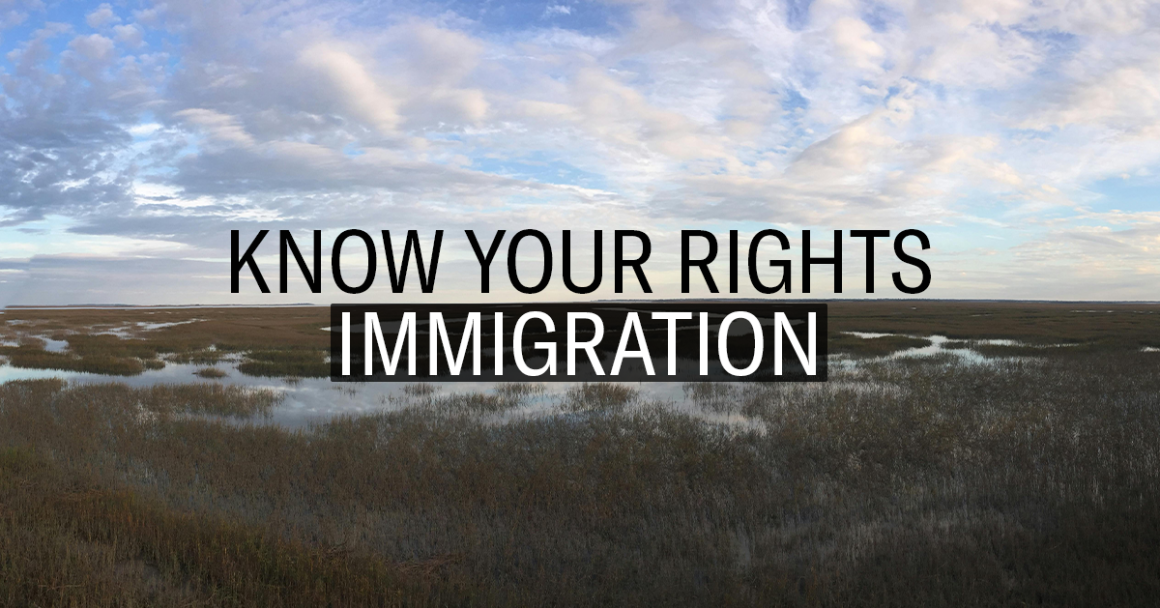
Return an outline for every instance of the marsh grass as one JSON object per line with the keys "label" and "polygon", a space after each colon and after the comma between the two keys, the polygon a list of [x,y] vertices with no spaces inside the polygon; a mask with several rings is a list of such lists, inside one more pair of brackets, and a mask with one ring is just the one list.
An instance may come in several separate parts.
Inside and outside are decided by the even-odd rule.
{"label": "marsh grass", "polygon": [[438,389],[435,385],[428,383],[410,383],[403,386],[403,394],[414,397],[428,397],[436,393]]}
{"label": "marsh grass", "polygon": [[527,382],[513,382],[511,383],[499,383],[494,386],[492,390],[498,395],[507,399],[516,400],[522,400],[543,395],[547,392],[547,386],[541,383]]}
{"label": "marsh grass", "polygon": [[647,404],[631,385],[595,384],[573,386],[560,400],[562,415],[494,417],[527,402],[534,390],[500,386],[488,393],[445,394],[429,385],[404,390],[398,411],[335,418],[298,431],[219,418],[232,402],[254,400],[239,411],[260,411],[261,398],[207,388],[142,390],[119,385],[70,386],[56,380],[0,384],[0,605],[303,605],[656,606],[1152,606],[1160,589],[1160,358],[1137,352],[1139,342],[1156,343],[1155,317],[1123,307],[1094,319],[1107,333],[1071,323],[1067,308],[886,302],[861,307],[831,304],[834,324],[865,322],[851,330],[944,333],[964,340],[988,337],[1047,340],[1056,331],[1092,346],[1046,349],[1034,358],[996,358],[968,366],[955,355],[887,361],[862,360],[851,369],[832,369],[829,383],[687,385],[686,394],[699,410],[743,415],[747,424],[707,422],[705,416]]}
{"label": "marsh grass", "polygon": [[167,360],[177,363],[187,364],[204,365],[208,366],[217,364],[225,357],[225,353],[217,350],[200,349],[192,351],[176,353],[172,353],[167,356]]}
{"label": "marsh grass", "polygon": [[[1157,498],[1160,365],[1143,357],[1093,357],[1025,364],[1017,361],[978,366],[869,363],[823,384],[689,386],[693,399],[740,400],[763,427],[757,431],[712,424],[653,405],[620,409],[638,396],[623,385],[579,385],[567,398],[594,400],[582,410],[607,412],[608,416],[535,418],[493,426],[471,416],[437,416],[421,408],[329,421],[304,431],[228,425],[209,420],[135,415],[140,402],[160,412],[190,409],[175,388],[149,394],[117,386],[72,388],[49,382],[11,383],[0,387],[0,443],[28,447],[59,470],[92,476],[93,491],[157,494],[157,512],[131,512],[165,522],[217,520],[259,536],[231,536],[199,522],[221,547],[282,541],[291,551],[339,551],[341,567],[363,572],[369,559],[383,586],[399,573],[424,574],[423,587],[398,587],[405,603],[456,603],[470,597],[472,605],[754,605],[957,605],[1012,604],[1147,605],[1160,589],[1160,507]],[[123,556],[180,593],[220,593],[222,582],[189,563],[184,544]],[[48,524],[12,520],[14,528],[68,540],[95,521],[80,512],[53,510]],[[156,533],[147,526],[118,528],[116,547],[156,547]],[[443,407],[491,411],[499,395],[448,395]],[[266,580],[262,571],[234,565],[245,585]],[[261,551],[244,549],[231,559],[262,561]],[[102,581],[100,564],[75,563]],[[420,390],[412,399],[446,399]],[[81,540],[105,548],[106,536]],[[41,576],[24,567],[20,581]]]}
{"label": "marsh grass", "polygon": [[210,367],[208,368],[201,368],[195,371],[193,375],[208,379],[219,379],[227,377],[228,373],[220,369]]}
{"label": "marsh grass", "polygon": [[[21,352],[13,353],[14,347],[0,347],[0,356],[7,356],[14,365],[133,376],[163,360],[210,367],[228,353],[257,353],[242,363],[244,374],[265,377],[326,377],[329,372],[324,356],[331,336],[320,329],[329,325],[329,310],[325,307],[263,309],[224,308],[143,310],[130,308],[98,310],[57,309],[45,310],[7,309],[0,325],[0,340],[19,343]],[[1068,343],[1088,352],[1116,352],[1160,345],[1160,306],[1153,304],[1105,304],[884,300],[878,301],[828,301],[830,352],[855,358],[875,358],[924,344],[909,336],[945,335],[954,340],[1013,339],[1031,345]],[[45,354],[37,335],[49,335],[70,341],[70,355]],[[894,333],[904,335],[864,339],[844,333],[850,331]],[[138,322],[161,324],[179,323],[152,330],[142,329]],[[114,329],[124,336],[91,334]],[[1053,352],[1039,352],[1033,356],[1054,357]]]}
{"label": "marsh grass", "polygon": [[261,528],[209,515],[178,512],[146,493],[100,487],[82,476],[66,474],[28,448],[0,449],[0,494],[7,496],[0,517],[0,603],[7,605],[73,605],[96,606],[161,605],[223,606],[227,605],[280,606],[355,605],[400,606],[402,569],[372,556],[348,555],[277,538]]}
{"label": "marsh grass", "polygon": [[[18,342],[19,347],[0,347],[0,356],[7,356],[13,366],[64,370],[123,376],[137,375],[148,369],[161,369],[167,361],[207,366],[216,364],[227,354],[254,351],[259,354],[243,364],[252,375],[272,377],[281,376],[322,377],[329,373],[319,354],[276,354],[280,352],[319,353],[328,346],[328,335],[318,329],[329,322],[327,307],[277,309],[207,309],[139,310],[130,308],[99,310],[56,309],[38,310],[7,309],[0,325],[0,339]],[[38,334],[70,341],[66,353],[46,353]],[[162,326],[153,330],[143,329],[139,321]],[[119,335],[104,333],[116,329]]]}
{"label": "marsh grass", "polygon": [[869,338],[865,338],[845,333],[831,334],[828,341],[829,353],[836,355],[843,355],[851,357],[883,357],[899,351],[929,346],[933,343],[928,339],[902,335],[893,335]]}
{"label": "marsh grass", "polygon": [[[0,354],[6,356],[11,366],[21,368],[61,370],[120,376],[133,376],[141,374],[146,368],[146,361],[137,358],[121,356],[114,354],[91,354],[84,355],[73,352],[48,352],[32,346],[21,346],[17,347],[0,347]],[[164,367],[164,362],[150,359],[149,363],[155,368]]]}
{"label": "marsh grass", "polygon": [[737,385],[726,383],[701,382],[699,383],[685,383],[682,388],[686,399],[698,406],[716,412],[734,411],[739,401],[739,389]]}
{"label": "marsh grass", "polygon": [[480,393],[454,393],[427,400],[422,407],[429,411],[443,411],[456,414],[487,414],[503,412],[518,406],[518,402],[499,395]]}
{"label": "marsh grass", "polygon": [[1137,349],[1157,340],[1160,330],[1160,305],[1147,303],[1080,303],[882,300],[878,301],[828,301],[829,332],[832,339],[846,331],[894,333],[919,336],[942,335],[958,340],[1011,339],[1030,344],[1048,344],[1069,343],[1088,346],[1093,352],[1119,352]]}
{"label": "marsh grass", "polygon": [[623,384],[611,383],[581,383],[569,388],[561,408],[569,412],[587,412],[591,411],[606,412],[613,412],[620,411],[629,405],[637,401],[639,394],[639,389]]}
{"label": "marsh grass", "polygon": [[402,397],[390,397],[384,402],[410,411],[433,414],[475,416],[503,413],[526,405],[528,397],[545,393],[545,386],[538,384],[519,385],[514,383],[497,385],[491,393],[472,392],[468,393],[455,392],[443,394],[433,385],[428,383],[414,383],[403,386]]}
{"label": "marsh grass", "polygon": [[944,351],[931,354],[925,354],[909,356],[900,356],[895,360],[899,366],[945,366],[961,364],[962,360],[958,354],[951,352]]}
{"label": "marsh grass", "polygon": [[49,369],[124,376],[137,375],[148,369],[163,369],[166,363],[158,358],[159,348],[140,340],[127,340],[108,335],[90,335],[58,331],[53,334],[53,339],[68,340],[68,348],[62,352],[45,351],[46,342],[42,339],[24,334],[18,336],[17,346],[0,346],[0,355],[5,355],[13,367]]}
{"label": "marsh grass", "polygon": [[239,372],[249,376],[266,377],[329,377],[330,368],[326,360],[326,351],[310,349],[311,350],[260,350],[246,351],[244,360],[237,367]]}
{"label": "marsh grass", "polygon": [[1075,352],[1091,352],[1099,350],[1093,345],[1077,345],[1073,344],[1055,345],[998,344],[972,343],[971,349],[987,358],[1022,357],[1070,357]]}
{"label": "marsh grass", "polygon": [[[495,605],[1008,605],[1029,604],[1148,605],[1160,590],[1160,444],[1160,361],[1134,354],[1120,357],[1094,356],[972,365],[873,362],[836,374],[830,383],[689,387],[693,398],[740,401],[760,428],[716,424],[640,401],[634,387],[612,384],[577,385],[565,398],[603,416],[546,416],[494,425],[475,415],[432,415],[444,411],[495,411],[501,394],[441,395],[421,390],[407,399],[444,405],[336,419],[299,431],[138,412],[195,410],[176,387],[147,392],[116,386],[67,387],[58,382],[16,382],[0,386],[0,445],[25,447],[58,471],[84,476],[93,491],[155,495],[158,521],[221,521],[259,536],[231,536],[203,526],[222,549],[269,538],[306,552],[341,549],[341,567],[395,576],[386,564],[424,576],[422,587],[398,587],[404,603]],[[187,545],[158,545],[152,528],[117,528],[115,547],[148,547],[125,557],[169,585],[217,598],[225,583],[188,564]],[[11,534],[41,534],[66,544],[94,521],[81,512],[53,510],[50,520],[9,519]],[[19,552],[7,556],[17,581],[40,581]],[[237,566],[239,585],[270,580],[252,566]],[[70,566],[105,581],[100,563],[76,562]],[[229,554],[261,562],[261,551],[240,547]],[[80,537],[108,550],[105,537]]]}
{"label": "marsh grass", "polygon": [[174,413],[197,414],[245,418],[267,414],[285,398],[283,394],[267,389],[258,389],[234,385],[225,385],[214,383],[200,383],[196,384],[157,384],[144,388],[128,389],[139,398],[143,407],[150,411],[160,413]]}

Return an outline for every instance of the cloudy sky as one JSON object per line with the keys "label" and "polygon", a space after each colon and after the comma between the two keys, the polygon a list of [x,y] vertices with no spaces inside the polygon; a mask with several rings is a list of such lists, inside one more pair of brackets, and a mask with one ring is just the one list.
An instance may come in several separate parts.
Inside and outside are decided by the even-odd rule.
{"label": "cloudy sky", "polygon": [[[579,241],[590,242],[592,229],[643,228],[654,238],[649,276],[657,295],[677,295],[679,231],[780,228],[793,238],[792,259],[800,257],[800,230],[812,230],[817,255],[824,255],[832,229],[922,229],[931,237],[932,297],[1160,300],[1160,2],[1133,0],[896,0],[452,2],[194,0],[97,2],[0,0],[0,304],[326,302],[339,299],[328,276],[326,293],[312,296],[299,279],[286,296],[229,292],[229,230],[294,229],[308,246],[307,230],[324,229],[327,246],[342,229],[447,231],[435,299],[463,300],[478,292],[478,269],[461,230],[573,229]],[[845,296],[864,296],[861,242],[846,241]],[[879,247],[877,297],[898,297],[888,274],[903,269],[885,243]],[[275,240],[262,251],[267,278],[276,286]],[[390,300],[385,275],[366,297]],[[495,297],[508,295],[506,276],[497,271]],[[832,295],[820,270],[813,294]]]}

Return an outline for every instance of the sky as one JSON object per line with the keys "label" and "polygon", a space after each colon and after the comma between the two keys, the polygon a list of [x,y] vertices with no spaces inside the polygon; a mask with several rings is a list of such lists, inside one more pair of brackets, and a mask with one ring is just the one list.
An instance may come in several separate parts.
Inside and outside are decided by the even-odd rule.
{"label": "sky", "polygon": [[[644,229],[654,242],[646,270],[655,292],[646,296],[632,282],[624,297],[679,297],[679,233],[685,229],[751,234],[772,227],[790,236],[791,250],[763,249],[762,259],[801,259],[800,233],[811,230],[815,256],[826,255],[833,229],[923,230],[932,248],[907,247],[931,265],[932,284],[922,297],[979,299],[1160,300],[1160,1],[893,0],[456,2],[193,0],[100,2],[0,0],[0,304],[208,304],[479,299],[479,270],[463,233],[536,228],[558,240],[562,229],[574,231],[578,283],[590,274],[592,230],[604,230],[605,286],[590,297],[614,297],[610,286],[611,230]],[[338,232],[353,228],[369,232],[418,230],[427,244],[437,228],[446,231],[435,294],[391,294],[385,275],[359,298],[337,292],[327,270],[321,295],[294,276],[288,294],[262,294],[245,274],[241,294],[230,294],[230,230],[247,242],[260,230],[292,230],[306,249],[313,229],[323,230],[326,253]],[[845,240],[844,297],[866,297],[861,241]],[[879,243],[875,297],[907,297],[890,284],[891,271],[910,271]],[[258,252],[262,269],[276,290],[277,240],[270,237]],[[554,282],[538,299],[565,299],[557,249]],[[497,267],[491,298],[519,297]],[[833,297],[832,281],[818,268],[811,296]],[[535,247],[526,248],[527,282],[535,282]],[[790,297],[802,297],[799,270]]]}

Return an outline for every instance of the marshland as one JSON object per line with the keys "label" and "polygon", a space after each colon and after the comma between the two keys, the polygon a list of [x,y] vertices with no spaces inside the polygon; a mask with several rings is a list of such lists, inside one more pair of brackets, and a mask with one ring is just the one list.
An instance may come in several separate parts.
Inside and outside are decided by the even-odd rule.
{"label": "marshland", "polygon": [[0,317],[0,605],[168,606],[603,605],[800,605],[805,606],[1154,605],[1160,583],[1160,306],[1144,304],[880,301],[830,303],[830,380],[814,384],[331,384],[327,378],[327,308],[6,309]]}

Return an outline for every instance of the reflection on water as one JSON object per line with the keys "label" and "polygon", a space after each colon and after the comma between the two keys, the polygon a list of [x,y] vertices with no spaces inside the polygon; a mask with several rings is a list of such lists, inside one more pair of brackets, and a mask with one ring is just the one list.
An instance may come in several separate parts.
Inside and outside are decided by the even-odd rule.
{"label": "reflection on water", "polygon": [[[975,364],[985,363],[986,358],[978,352],[969,348],[957,348],[949,349],[944,346],[950,340],[945,336],[937,335],[925,336],[931,343],[926,346],[907,349],[895,352],[885,358],[890,359],[896,359],[912,357],[928,357],[948,353],[959,357],[963,362]],[[1009,340],[972,340],[978,344],[989,344],[1009,346],[1016,345],[1017,341]]]}
{"label": "reflection on water", "polygon": [[[402,382],[333,383],[327,378],[261,378],[244,375],[236,369],[241,357],[233,355],[214,366],[228,375],[219,379],[203,379],[194,374],[204,365],[169,363],[162,369],[145,371],[141,375],[125,377],[70,371],[16,368],[6,364],[0,365],[0,383],[15,380],[61,378],[72,384],[119,383],[139,387],[161,384],[213,382],[274,390],[284,395],[284,400],[265,421],[291,427],[301,427],[311,422],[346,414],[361,414],[397,410],[414,403],[404,392],[407,384]],[[738,413],[716,413],[707,411],[688,398],[681,382],[635,384],[642,401],[660,402],[675,410],[687,413],[713,423],[752,427],[761,424]],[[901,350],[880,358],[853,360],[841,357],[831,357],[831,374],[856,368],[862,362],[891,360],[949,354],[961,361],[973,364],[984,364],[988,360],[970,348],[946,348],[947,336],[924,336],[932,343],[926,346]],[[547,383],[545,392],[525,399],[522,407],[496,415],[497,422],[556,414],[567,392],[576,383]],[[439,396],[492,392],[497,383],[485,382],[430,382]],[[972,340],[974,344],[1020,345],[1013,340]],[[885,337],[893,334],[849,332],[863,338]]]}
{"label": "reflection on water", "polygon": [[[276,391],[284,395],[284,400],[272,413],[267,422],[293,427],[305,426],[309,422],[345,414],[359,414],[388,411],[405,407],[408,402],[404,390],[406,383],[398,382],[354,383],[333,383],[327,378],[263,378],[247,376],[237,370],[238,359],[220,361],[215,367],[227,373],[224,378],[208,380],[197,376],[194,372],[206,366],[168,362],[164,369],[146,371],[136,376],[115,376],[71,371],[17,368],[5,364],[0,366],[0,383],[15,380],[61,378],[72,384],[121,383],[136,387],[164,384],[214,382]],[[524,416],[545,415],[554,412],[553,406],[561,401],[572,383],[549,383],[545,394],[528,397],[517,415]],[[682,383],[640,384],[643,399],[671,402],[683,398]],[[430,382],[440,396],[488,392],[495,388],[495,383]]]}
{"label": "reflection on water", "polygon": [[59,353],[68,350],[68,340],[58,340],[45,336],[36,336],[45,342],[44,350],[51,352],[55,352]]}
{"label": "reflection on water", "polygon": [[[982,365],[997,361],[1021,359],[1024,357],[986,357],[972,347],[982,345],[1007,346],[1035,346],[1015,340],[1007,339],[972,339],[968,341],[956,340],[954,348],[946,346],[952,339],[942,335],[911,335],[907,334],[847,331],[843,333],[866,339],[872,339],[896,336],[924,339],[931,343],[927,345],[899,350],[885,356],[855,359],[841,355],[832,355],[830,361],[831,369],[853,369],[864,363],[871,362],[930,357],[942,355],[952,356],[956,362],[974,365]],[[1070,346],[1065,343],[1055,345],[1037,345],[1044,348]]]}
{"label": "reflection on water", "polygon": [[0,367],[0,384],[13,380],[33,380],[53,378],[66,378],[74,373],[56,370],[40,369],[16,368],[5,364]]}

